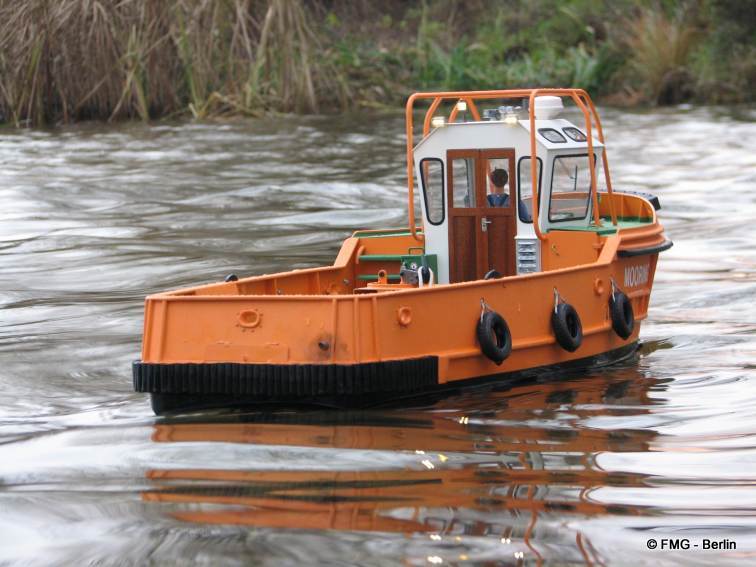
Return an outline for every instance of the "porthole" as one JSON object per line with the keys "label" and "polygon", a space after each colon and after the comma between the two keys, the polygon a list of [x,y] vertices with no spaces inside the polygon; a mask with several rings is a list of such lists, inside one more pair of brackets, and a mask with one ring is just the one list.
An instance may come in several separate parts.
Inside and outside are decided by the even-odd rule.
{"label": "porthole", "polygon": [[573,140],[577,142],[586,142],[587,139],[585,134],[577,128],[573,127],[567,127],[562,129],[566,135]]}
{"label": "porthole", "polygon": [[555,143],[566,143],[566,139],[561,133],[554,129],[550,128],[542,128],[538,130],[538,131],[541,136],[550,142]]}

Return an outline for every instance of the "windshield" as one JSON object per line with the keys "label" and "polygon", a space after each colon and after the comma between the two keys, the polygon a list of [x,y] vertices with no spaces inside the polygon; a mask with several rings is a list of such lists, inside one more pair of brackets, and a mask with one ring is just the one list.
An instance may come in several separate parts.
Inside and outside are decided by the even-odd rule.
{"label": "windshield", "polygon": [[552,175],[552,189],[549,207],[549,221],[556,222],[586,219],[590,198],[591,179],[588,155],[579,156],[559,156],[554,159]]}

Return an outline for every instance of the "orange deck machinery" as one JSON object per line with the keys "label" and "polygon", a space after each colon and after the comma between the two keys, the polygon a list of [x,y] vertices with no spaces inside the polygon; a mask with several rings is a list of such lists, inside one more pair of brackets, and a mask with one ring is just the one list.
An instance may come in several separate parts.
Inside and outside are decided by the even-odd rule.
{"label": "orange deck machinery", "polygon": [[[646,317],[658,254],[672,246],[657,219],[658,199],[649,195],[613,190],[600,120],[589,95],[579,89],[533,89],[497,91],[416,93],[407,100],[406,117],[409,223],[406,229],[357,231],[345,241],[332,266],[250,277],[152,295],[146,299],[142,357],[133,366],[134,388],[151,394],[156,413],[191,403],[210,405],[272,400],[340,402],[409,394],[463,380],[542,372],[554,367],[607,364],[631,354],[637,345],[640,321]],[[581,128],[560,117],[564,99],[572,101],[584,117]],[[423,123],[420,141],[415,145],[414,106],[417,101],[430,101]],[[421,193],[422,222],[415,219],[415,179]],[[480,101],[518,103],[479,110]],[[451,104],[449,118],[438,111]]]}

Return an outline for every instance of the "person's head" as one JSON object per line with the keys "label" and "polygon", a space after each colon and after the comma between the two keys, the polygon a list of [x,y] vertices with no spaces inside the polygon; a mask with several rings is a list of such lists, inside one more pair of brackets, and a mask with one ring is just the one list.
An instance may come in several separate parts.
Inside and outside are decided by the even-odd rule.
{"label": "person's head", "polygon": [[490,173],[490,177],[491,181],[495,188],[500,190],[496,192],[501,192],[507,184],[508,180],[508,175],[507,171],[501,168],[496,168]]}

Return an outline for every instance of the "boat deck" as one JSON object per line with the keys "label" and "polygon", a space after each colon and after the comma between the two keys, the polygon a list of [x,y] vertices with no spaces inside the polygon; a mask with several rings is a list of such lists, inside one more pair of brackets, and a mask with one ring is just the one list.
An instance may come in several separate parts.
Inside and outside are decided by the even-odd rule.
{"label": "boat deck", "polygon": [[594,232],[600,235],[608,235],[616,233],[618,229],[623,230],[642,227],[650,224],[654,222],[652,218],[628,217],[621,217],[617,219],[617,227],[613,226],[609,217],[602,217],[603,224],[600,226],[578,227],[571,227],[567,226],[559,228],[559,230],[589,232]]}

